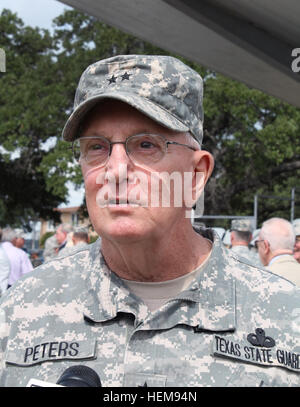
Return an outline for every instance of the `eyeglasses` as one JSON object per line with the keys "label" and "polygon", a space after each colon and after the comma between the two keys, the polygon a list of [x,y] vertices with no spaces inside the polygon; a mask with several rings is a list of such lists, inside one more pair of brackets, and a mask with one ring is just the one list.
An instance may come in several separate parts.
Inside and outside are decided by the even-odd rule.
{"label": "eyeglasses", "polygon": [[72,148],[75,159],[81,163],[83,160],[90,166],[105,165],[108,161],[112,151],[112,146],[115,144],[123,144],[125,147],[125,151],[134,164],[141,165],[148,165],[150,166],[162,160],[166,153],[169,145],[174,145],[186,147],[196,152],[196,148],[173,141],[168,141],[162,135],[148,134],[137,134],[129,137],[124,141],[118,141],[112,142],[101,136],[95,136],[81,137],[73,141]]}
{"label": "eyeglasses", "polygon": [[254,244],[255,248],[258,249],[258,243],[263,241],[265,240],[256,240]]}

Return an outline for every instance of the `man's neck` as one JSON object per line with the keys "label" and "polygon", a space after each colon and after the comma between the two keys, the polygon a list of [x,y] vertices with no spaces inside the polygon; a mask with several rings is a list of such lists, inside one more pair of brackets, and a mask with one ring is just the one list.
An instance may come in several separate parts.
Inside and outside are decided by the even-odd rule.
{"label": "man's neck", "polygon": [[248,247],[248,243],[244,241],[234,241],[236,242],[232,242],[232,247],[237,246],[243,246]]}
{"label": "man's neck", "polygon": [[211,243],[200,235],[190,226],[184,234],[182,229],[180,235],[176,237],[174,234],[170,238],[154,239],[137,243],[123,244],[115,244],[102,237],[102,253],[110,269],[116,273],[121,278],[129,280],[149,282],[155,282],[171,280],[179,277],[192,271],[204,262],[211,250]]}
{"label": "man's neck", "polygon": [[290,250],[286,250],[282,249],[284,250],[279,250],[272,252],[268,260],[268,265],[272,265],[271,264],[275,259],[276,258],[280,256],[287,255],[293,255],[293,252]]}

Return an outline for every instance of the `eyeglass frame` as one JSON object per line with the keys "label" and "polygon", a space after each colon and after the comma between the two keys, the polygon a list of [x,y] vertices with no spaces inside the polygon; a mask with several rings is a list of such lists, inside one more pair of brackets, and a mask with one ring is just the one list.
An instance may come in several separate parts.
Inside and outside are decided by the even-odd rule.
{"label": "eyeglass frame", "polygon": [[107,163],[112,152],[112,146],[116,144],[123,144],[125,147],[125,151],[129,159],[134,163],[134,162],[130,156],[127,149],[128,144],[128,140],[131,138],[144,135],[159,137],[164,140],[165,146],[165,150],[164,155],[162,158],[164,157],[168,149],[168,145],[177,145],[186,147],[194,151],[197,151],[197,149],[191,146],[173,141],[168,140],[163,136],[158,134],[144,133],[139,133],[135,135],[132,135],[126,138],[125,141],[117,141],[113,142],[103,136],[84,136],[77,138],[76,139],[72,141],[72,151],[74,159],[79,162],[79,159],[76,158],[74,150],[74,143],[79,140],[82,139],[96,139],[98,138],[107,141],[109,144],[109,153],[107,157],[106,161],[103,162],[103,166]]}
{"label": "eyeglass frame", "polygon": [[255,248],[258,249],[258,243],[261,242],[265,241],[265,239],[260,239],[262,240],[256,240],[254,244]]}

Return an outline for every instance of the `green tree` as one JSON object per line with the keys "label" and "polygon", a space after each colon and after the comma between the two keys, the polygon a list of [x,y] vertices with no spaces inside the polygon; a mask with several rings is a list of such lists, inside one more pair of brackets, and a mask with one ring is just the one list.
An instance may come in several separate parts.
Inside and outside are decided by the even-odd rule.
{"label": "green tree", "polygon": [[[205,114],[204,129],[204,147],[213,153],[216,163],[214,173],[206,188],[205,201],[205,213],[210,214],[222,214],[247,215],[253,212],[253,198],[256,193],[289,196],[291,187],[299,185],[300,157],[300,112],[297,108],[249,87],[204,68],[179,56],[175,55],[200,73],[204,80],[204,110]],[[73,69],[65,79],[64,88],[69,89],[68,94],[72,101],[80,74],[87,65],[97,60],[119,54],[141,53],[150,54],[169,54],[167,52],[108,26],[91,17],[71,10],[56,19],[56,38],[62,51],[59,55],[58,62],[64,66],[70,65],[63,60],[73,61],[69,64],[77,69],[76,79],[72,81]],[[260,221],[270,216],[289,216],[289,201],[260,201]],[[299,204],[296,208],[296,216],[300,216]],[[81,176],[76,180],[81,183]]]}
{"label": "green tree", "polygon": [[[54,20],[54,33],[25,26],[16,15],[5,9],[0,16],[0,46],[5,49],[7,57],[7,72],[0,76],[0,166],[2,182],[0,188],[0,225],[18,220],[26,223],[32,217],[54,218],[56,214],[52,209],[65,200],[67,192],[66,183],[69,179],[80,187],[82,179],[78,166],[73,162],[69,144],[61,140],[61,132],[68,116],[72,110],[74,95],[81,74],[88,65],[98,60],[120,54],[168,54],[167,52],[100,22],[92,17],[74,10],[66,11]],[[179,56],[175,55],[199,72],[204,80],[204,109],[205,115],[203,148],[211,151],[215,159],[215,170],[206,188],[205,205],[205,214],[248,215],[252,213],[253,197],[255,193],[289,196],[291,187],[299,185],[300,153],[299,133],[300,129],[300,111],[292,106],[204,68]],[[260,221],[274,215],[288,217],[288,201],[277,201],[267,200],[260,205]],[[296,216],[300,217],[299,204],[296,208]]]}
{"label": "green tree", "polygon": [[[291,188],[299,186],[300,164],[300,110],[268,95],[220,75],[213,74],[206,77],[205,84],[204,110],[205,114],[204,148],[212,152],[214,156],[216,165],[212,178],[208,185],[206,197],[206,206],[208,213],[217,213],[239,215],[248,215],[252,213],[253,198],[256,193],[267,195],[290,196]],[[259,217],[260,222],[271,216],[280,216],[289,217],[289,202],[260,200]],[[300,216],[300,209],[298,204],[296,216]]]}
{"label": "green tree", "polygon": [[48,188],[45,178],[39,168],[45,155],[49,140],[58,138],[58,126],[64,116],[62,113],[64,101],[60,98],[60,90],[55,78],[56,67],[52,58],[54,42],[48,31],[24,26],[23,22],[8,10],[4,10],[0,17],[0,29],[1,47],[5,49],[7,71],[0,76],[0,142],[1,146],[0,157],[1,182],[0,191],[1,213],[0,224],[8,224],[29,223],[29,219],[36,219],[40,216],[56,218],[53,208],[63,201],[66,190],[55,191]]}
{"label": "green tree", "polygon": [[120,53],[150,52],[152,46],[99,22],[94,18],[75,11],[67,11],[54,21],[55,31],[53,35],[46,30],[24,26],[22,20],[8,10],[3,10],[0,16],[0,29],[1,47],[5,49],[7,60],[7,72],[0,76],[0,165],[2,182],[0,188],[0,225],[22,223],[28,225],[30,220],[40,217],[58,220],[57,213],[52,209],[66,200],[67,191],[66,182],[70,180],[78,184],[82,183],[79,168],[73,162],[69,144],[61,140],[61,132],[65,122],[72,109],[74,96],[79,78],[85,67],[96,60]]}

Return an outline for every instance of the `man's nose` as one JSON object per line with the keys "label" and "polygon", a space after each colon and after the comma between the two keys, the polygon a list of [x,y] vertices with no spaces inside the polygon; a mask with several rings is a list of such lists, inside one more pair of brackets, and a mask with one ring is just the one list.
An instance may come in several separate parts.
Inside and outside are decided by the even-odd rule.
{"label": "man's nose", "polygon": [[108,161],[106,165],[106,172],[114,176],[114,177],[119,183],[125,180],[127,180],[128,176],[128,171],[132,168],[133,164],[126,152],[125,145],[121,143],[116,143],[111,146],[111,153],[109,157]]}

